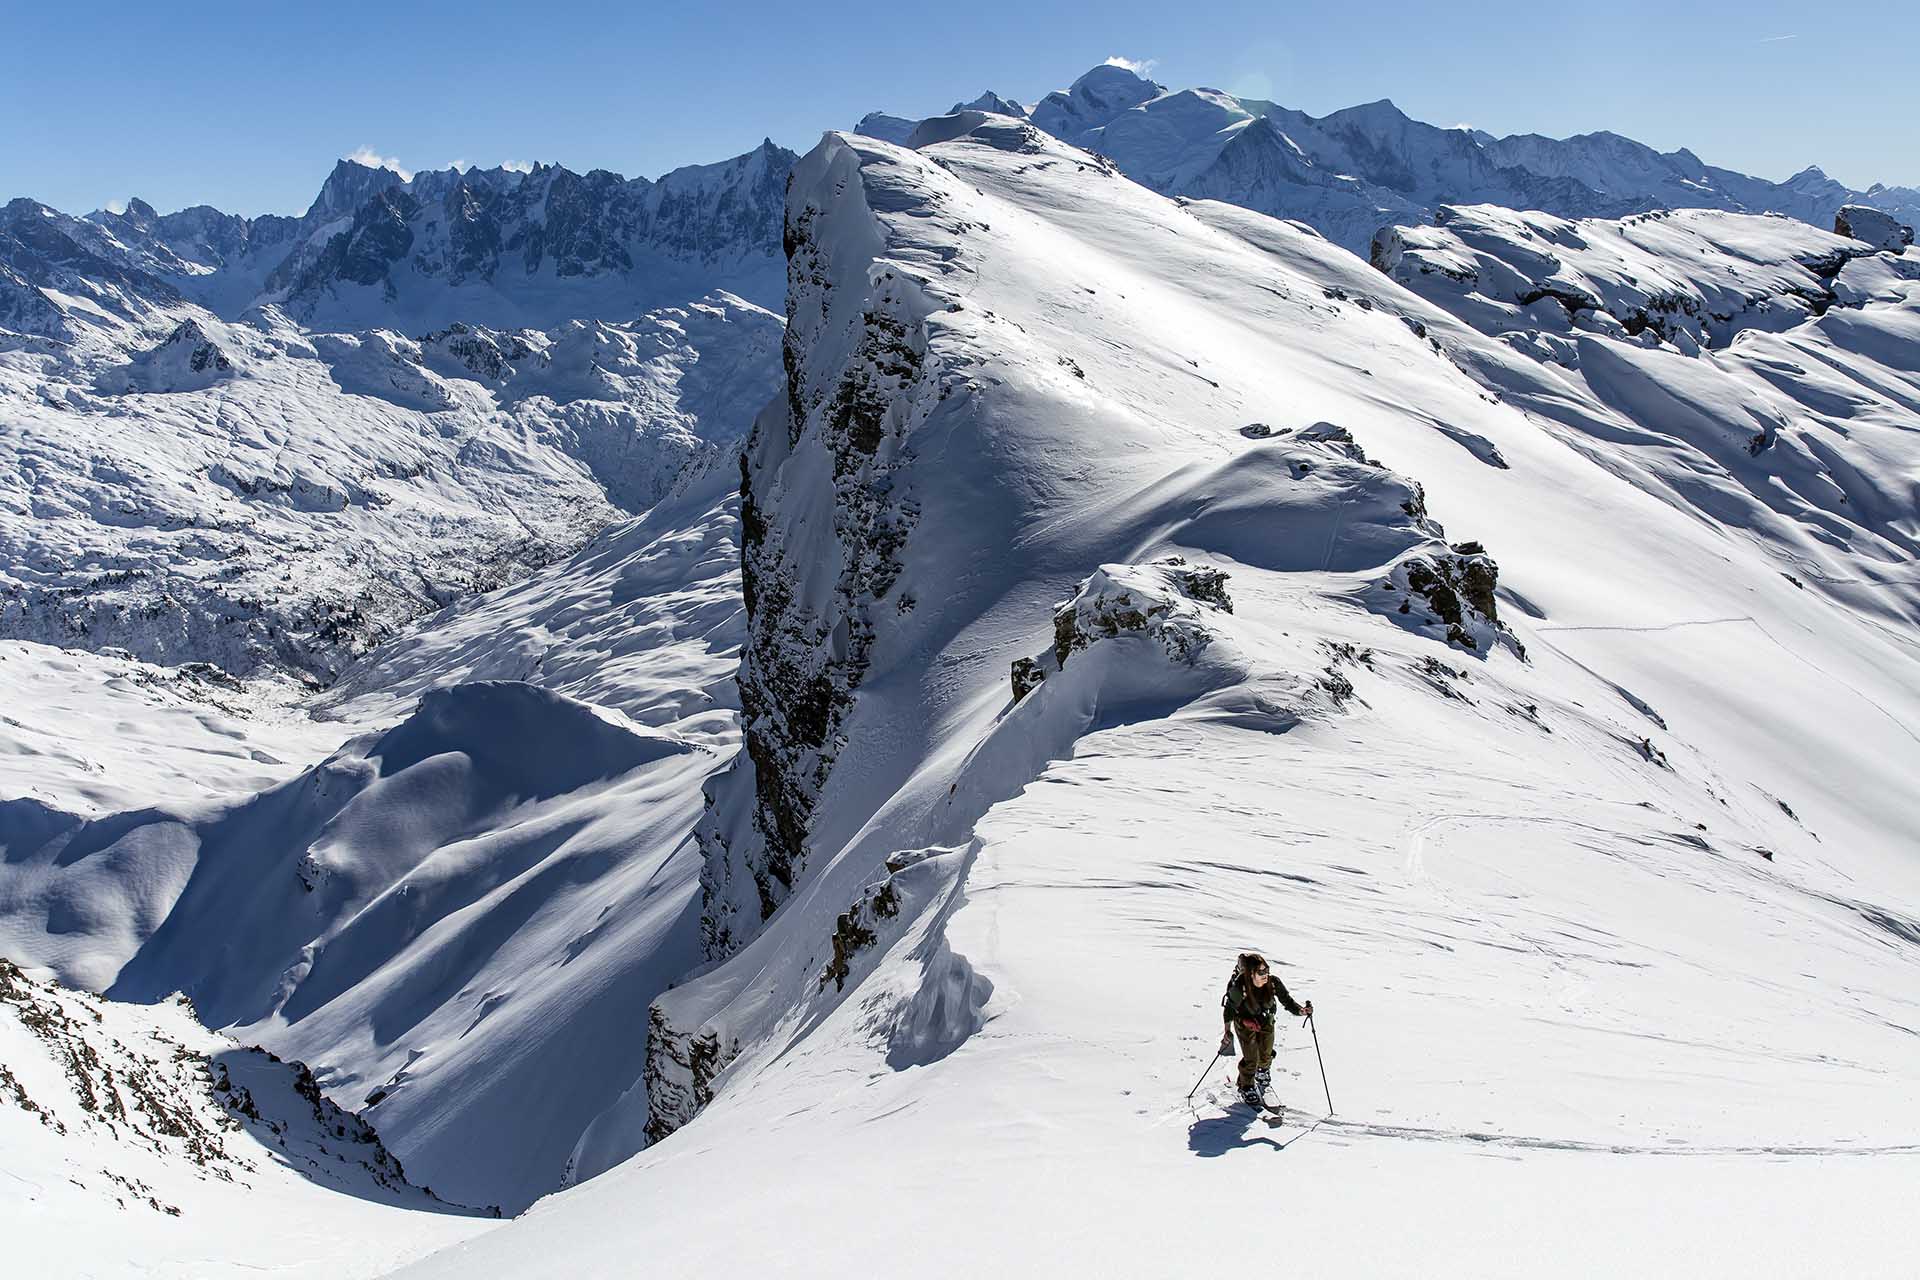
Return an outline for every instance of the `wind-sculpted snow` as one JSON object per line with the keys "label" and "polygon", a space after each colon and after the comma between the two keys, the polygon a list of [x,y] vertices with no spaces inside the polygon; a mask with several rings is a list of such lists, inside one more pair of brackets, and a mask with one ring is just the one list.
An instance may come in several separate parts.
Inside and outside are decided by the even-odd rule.
{"label": "wind-sculpted snow", "polygon": [[[741,672],[748,750],[709,792],[706,904],[729,903],[720,961],[659,996],[649,1015],[650,1150],[542,1212],[406,1273],[611,1269],[639,1243],[664,1268],[842,1269],[843,1203],[887,1206],[862,1220],[863,1247],[943,1275],[1120,1269],[1178,1275],[1286,1140],[1221,1109],[1219,1081],[1180,1104],[1218,1033],[1217,992],[1233,952],[1258,945],[1318,1010],[1337,1118],[1287,1153],[1292,1261],[1309,1271],[1529,1273],[1574,1250],[1602,1271],[1658,1270],[1681,1247],[1761,1271],[1783,1259],[1884,1265],[1920,1118],[1900,1079],[1915,1026],[1915,717],[1911,555],[1891,543],[1916,513],[1895,436],[1917,426],[1901,368],[1908,282],[1884,255],[1835,263],[1827,312],[1690,355],[1604,326],[1577,334],[1584,370],[1658,354],[1645,376],[1686,395],[1685,368],[1717,378],[1722,411],[1775,412],[1776,392],[1739,366],[1751,344],[1847,342],[1862,398],[1851,436],[1788,419],[1761,453],[1680,436],[1663,406],[1624,403],[1406,290],[1308,231],[1223,204],[1169,202],[1017,120],[959,115],[916,150],[835,134],[801,162],[789,199],[789,391],[757,420],[742,497],[749,635]],[[1790,446],[1876,480],[1881,535],[1766,506]],[[1738,239],[1747,220],[1714,242],[1776,281],[1806,276],[1794,240]],[[1286,1028],[1277,1091],[1294,1108],[1319,1099],[1312,1047]],[[1700,1225],[1712,1188],[1734,1188],[1733,1228]],[[1710,282],[1672,242],[1665,278]],[[1061,1233],[1059,1222],[1098,1204],[1097,1233]],[[1558,1212],[1569,1193],[1596,1211],[1588,1227]],[[1463,1186],[1499,1196],[1492,1221]],[[996,1228],[955,1236],[956,1214]]]}
{"label": "wind-sculpted snow", "polygon": [[237,676],[281,669],[323,682],[415,617],[564,557],[610,520],[649,508],[687,468],[732,447],[778,382],[779,318],[728,294],[620,322],[571,321],[552,330],[503,332],[463,326],[415,340],[389,330],[309,335],[269,310],[251,323],[230,324],[190,311],[155,345],[124,360],[111,350],[84,361],[19,354],[0,358],[0,635],[96,651],[112,648],[159,664],[212,663]]}
{"label": "wind-sculpted snow", "polygon": [[[1913,498],[1920,471],[1913,444],[1920,397],[1920,262],[1786,220],[1696,211],[1580,223],[1478,206],[1448,212],[1441,227],[1388,229],[1375,242],[1375,266],[1538,364],[1548,381],[1540,389],[1467,355],[1490,385],[1591,438],[1630,446],[1595,456],[1607,466],[1642,471],[1648,488],[1716,523],[1762,536],[1789,582],[1816,585],[1864,614],[1909,626],[1920,617],[1920,580],[1912,570],[1920,539]],[[1569,387],[1605,407],[1598,417],[1573,419],[1552,402]]]}
{"label": "wind-sculpted snow", "polygon": [[[1832,304],[1831,282],[1848,260],[1871,252],[1861,245],[1784,218],[1767,219],[1694,210],[1633,216],[1618,221],[1566,219],[1483,205],[1439,210],[1437,227],[1386,227],[1375,237],[1371,257],[1375,267],[1436,299],[1467,294],[1501,305],[1515,324],[1637,336],[1644,331],[1687,350],[1726,346],[1745,329],[1791,329]],[[1475,317],[1476,328],[1493,329],[1495,319]]]}
{"label": "wind-sculpted snow", "polygon": [[[1780,184],[1707,165],[1688,150],[1663,153],[1610,132],[1556,140],[1530,134],[1499,138],[1466,127],[1442,128],[1411,119],[1385,99],[1317,117],[1273,103],[1204,88],[1170,91],[1128,67],[1109,64],[1094,68],[1066,89],[1049,94],[1027,111],[990,94],[953,112],[971,109],[1023,116],[1062,141],[1105,155],[1136,181],[1170,195],[1222,200],[1282,218],[1304,221],[1338,244],[1364,255],[1375,231],[1389,224],[1424,224],[1442,205],[1486,203],[1571,217],[1617,216],[1654,209],[1699,208],[1781,213],[1829,229],[1842,205],[1859,204],[1907,222],[1920,221],[1920,191],[1880,186],[1855,192],[1812,168]],[[875,112],[861,120],[858,133],[907,144],[916,123]]]}

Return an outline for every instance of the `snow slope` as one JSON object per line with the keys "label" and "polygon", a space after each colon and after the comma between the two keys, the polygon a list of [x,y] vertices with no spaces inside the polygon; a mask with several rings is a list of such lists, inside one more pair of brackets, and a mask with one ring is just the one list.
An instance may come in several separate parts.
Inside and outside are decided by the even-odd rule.
{"label": "snow slope", "polygon": [[[756,423],[743,500],[745,750],[710,791],[703,906],[710,966],[655,1001],[647,1072],[656,1144],[606,1176],[399,1274],[619,1274],[637,1252],[665,1269],[834,1274],[881,1257],[929,1275],[1202,1270],[1260,1197],[1277,1203],[1286,1260],[1315,1274],[1774,1274],[1899,1268],[1920,1137],[1912,1054],[1920,947],[1920,745],[1910,528],[1915,409],[1900,378],[1912,301],[1886,278],[1784,333],[1878,393],[1853,432],[1791,419],[1740,465],[1871,473],[1890,500],[1875,538],[1854,536],[1838,491],[1769,506],[1770,483],[1672,431],[1654,401],[1611,398],[1592,385],[1599,365],[1650,351],[1684,392],[1681,360],[1744,411],[1773,401],[1742,367],[1596,330],[1577,377],[1458,319],[1302,229],[1226,205],[1167,201],[1027,125],[1001,116],[917,151],[831,134],[798,167],[789,198],[789,390]],[[1270,1129],[1225,1106],[1218,1069],[1182,1104],[1218,1033],[1216,998],[1232,953],[1257,945],[1317,1008],[1336,1114],[1316,1130]],[[1308,1042],[1286,1030],[1278,1091],[1292,1107],[1325,1112]]]}
{"label": "snow slope", "polygon": [[[350,739],[324,760],[256,794],[173,800],[96,816],[26,797],[0,807],[0,954],[29,957],[67,982],[141,1003],[184,989],[209,1025],[307,1064],[331,1100],[370,1119],[412,1174],[458,1202],[519,1209],[543,1192],[595,1173],[640,1148],[648,1115],[642,1079],[647,1002],[699,960],[699,858],[687,835],[701,811],[701,784],[730,759],[737,741],[730,683],[741,627],[731,470],[720,466],[645,517],[612,528],[573,558],[509,588],[455,606],[364,661],[331,691],[301,741]],[[196,744],[188,738],[166,763],[173,770]]]}
{"label": "snow slope", "polygon": [[[1071,148],[995,97],[900,131],[921,149],[832,134],[800,164],[785,206],[786,322],[726,292],[641,313],[639,217],[706,291],[744,263],[776,167],[761,153],[652,184],[543,170],[537,213],[523,175],[337,171],[305,219],[235,224],[210,211],[69,219],[16,202],[0,230],[0,439],[14,442],[0,690],[0,956],[137,1003],[100,1052],[186,1017],[165,1000],[184,989],[209,1026],[308,1065],[326,1104],[363,1114],[412,1177],[457,1202],[529,1210],[519,1222],[422,1261],[415,1276],[737,1270],[1182,1274],[1210,1266],[1253,1194],[1281,1198],[1291,1262],[1328,1275],[1897,1272],[1920,1138],[1912,1053],[1920,940],[1920,636],[1920,366],[1913,256],[1788,220],[1712,211],[1594,220],[1453,204],[1375,241],[1377,270],[1307,228],[1248,209],[1255,183],[1371,218],[1393,165],[1414,166],[1421,200],[1482,182],[1485,161],[1379,104],[1294,128],[1210,91],[1173,95],[1121,71],[1035,104],[1032,119],[1126,160]],[[288,1178],[235,1197],[121,1132],[61,1140],[0,1089],[0,1117],[34,1161],[18,1236],[40,1251],[91,1228],[102,1266],[386,1268],[473,1229],[430,1206],[388,1211]],[[1251,1124],[1207,1060],[1225,964],[1255,945],[1318,1007],[1336,1113],[1314,1130]],[[56,1185],[77,1151],[209,1216],[248,1217],[207,1261],[164,1211]],[[1311,1043],[1287,1028],[1279,1092],[1316,1118]],[[12,1039],[0,1064],[36,1063],[30,1097],[56,1097],[39,1045]],[[237,312],[256,277],[286,305]]]}

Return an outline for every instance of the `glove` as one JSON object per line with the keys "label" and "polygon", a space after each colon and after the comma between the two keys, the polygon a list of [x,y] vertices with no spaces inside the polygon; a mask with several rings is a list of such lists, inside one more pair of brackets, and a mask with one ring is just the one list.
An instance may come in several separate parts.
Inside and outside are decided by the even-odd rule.
{"label": "glove", "polygon": [[1310,1019],[1313,1013],[1313,1004],[1310,999],[1303,1004],[1303,1016]]}
{"label": "glove", "polygon": [[1223,1033],[1223,1037],[1217,1052],[1216,1056],[1230,1056],[1234,1049],[1233,1040],[1230,1033]]}

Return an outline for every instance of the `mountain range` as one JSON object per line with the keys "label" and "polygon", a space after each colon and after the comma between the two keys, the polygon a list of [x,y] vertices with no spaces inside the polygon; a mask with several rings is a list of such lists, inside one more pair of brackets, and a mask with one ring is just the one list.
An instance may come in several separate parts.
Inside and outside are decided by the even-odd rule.
{"label": "mountain range", "polygon": [[[1908,224],[1920,222],[1920,189],[1877,185],[1862,192],[1847,188],[1811,166],[1779,184],[1707,164],[1686,149],[1665,153],[1606,131],[1558,140],[1531,133],[1500,138],[1468,128],[1441,128],[1412,119],[1386,99],[1317,117],[1278,104],[1206,88],[1171,91],[1127,67],[1105,64],[1027,107],[989,93],[952,111],[988,111],[1023,117],[1054,137],[1109,158],[1127,175],[1163,194],[1220,200],[1307,224],[1364,256],[1375,230],[1390,223],[1428,222],[1442,205],[1487,203],[1572,217],[1614,217],[1661,208],[1704,208],[1787,215],[1827,229],[1846,204],[1878,207]],[[905,144],[920,122],[874,112],[855,131]]]}
{"label": "mountain range", "polygon": [[[1310,1274],[1886,1274],[1903,1266],[1920,1112],[1912,1065],[1920,998],[1920,258],[1888,192],[1773,191],[1626,143],[1497,139],[1417,125],[1383,104],[1318,119],[1102,68],[1028,108],[991,94],[924,121],[890,120],[645,181],[554,168],[400,174],[343,161],[300,218],[6,208],[0,229],[0,1111],[9,1247],[40,1273],[403,1276],[1190,1274],[1250,1223],[1281,1226],[1291,1265]],[[1222,986],[1244,952],[1261,953],[1313,1020],[1280,1019],[1268,1111],[1247,1105],[1219,1046]]]}

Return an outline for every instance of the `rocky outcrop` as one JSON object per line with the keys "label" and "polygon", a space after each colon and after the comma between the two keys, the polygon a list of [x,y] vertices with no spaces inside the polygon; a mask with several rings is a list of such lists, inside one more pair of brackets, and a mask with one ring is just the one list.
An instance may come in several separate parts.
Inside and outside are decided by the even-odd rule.
{"label": "rocky outcrop", "polygon": [[1505,642],[1524,658],[1525,650],[1498,617],[1496,595],[1499,568],[1478,542],[1462,542],[1443,552],[1421,552],[1406,557],[1394,565],[1381,588],[1398,601],[1390,607],[1393,614],[1461,649],[1485,654],[1495,644]]}
{"label": "rocky outcrop", "polygon": [[832,956],[818,981],[822,990],[830,980],[837,990],[843,990],[854,956],[878,942],[877,926],[883,921],[898,917],[900,909],[899,898],[890,878],[867,892],[845,912],[838,916],[830,941]]}
{"label": "rocky outcrop", "polygon": [[121,1005],[30,977],[14,964],[0,957],[0,1018],[13,1018],[39,1052],[0,1064],[0,1105],[18,1107],[76,1151],[107,1159],[105,1193],[126,1209],[130,1200],[169,1217],[181,1214],[144,1179],[177,1167],[197,1179],[246,1184],[258,1176],[265,1149],[314,1181],[362,1196],[417,1208],[449,1209],[432,1191],[412,1184],[371,1123],[326,1099],[309,1068],[257,1048],[244,1048],[199,1026],[184,995],[153,1006]]}
{"label": "rocky outcrop", "polygon": [[511,378],[521,363],[538,355],[523,334],[499,331],[457,322],[420,339],[420,349],[425,362],[450,364],[467,375],[491,383],[499,383]]}
{"label": "rocky outcrop", "polygon": [[238,373],[236,358],[195,319],[182,320],[161,343],[135,356],[128,364],[103,370],[95,383],[105,393],[140,391],[172,393],[205,389]]}
{"label": "rocky outcrop", "polygon": [[1087,578],[1073,597],[1055,609],[1053,657],[1056,669],[1063,669],[1072,655],[1103,639],[1137,632],[1155,643],[1171,661],[1190,663],[1213,642],[1217,633],[1209,618],[1209,611],[1233,612],[1223,571],[1189,565],[1182,557],[1174,556],[1142,565],[1105,565]]}
{"label": "rocky outcrop", "polygon": [[690,1034],[675,1032],[656,1007],[650,1008],[643,1081],[650,1108],[645,1130],[649,1143],[661,1141],[692,1118],[714,1098],[714,1080],[739,1051],[737,1042],[723,1049],[717,1033],[707,1031]]}
{"label": "rocky outcrop", "polygon": [[1837,211],[1834,222],[1835,234],[1865,242],[1876,250],[1898,254],[1914,242],[1914,228],[1900,223],[1894,216],[1879,209],[1860,205],[1846,205]]}

